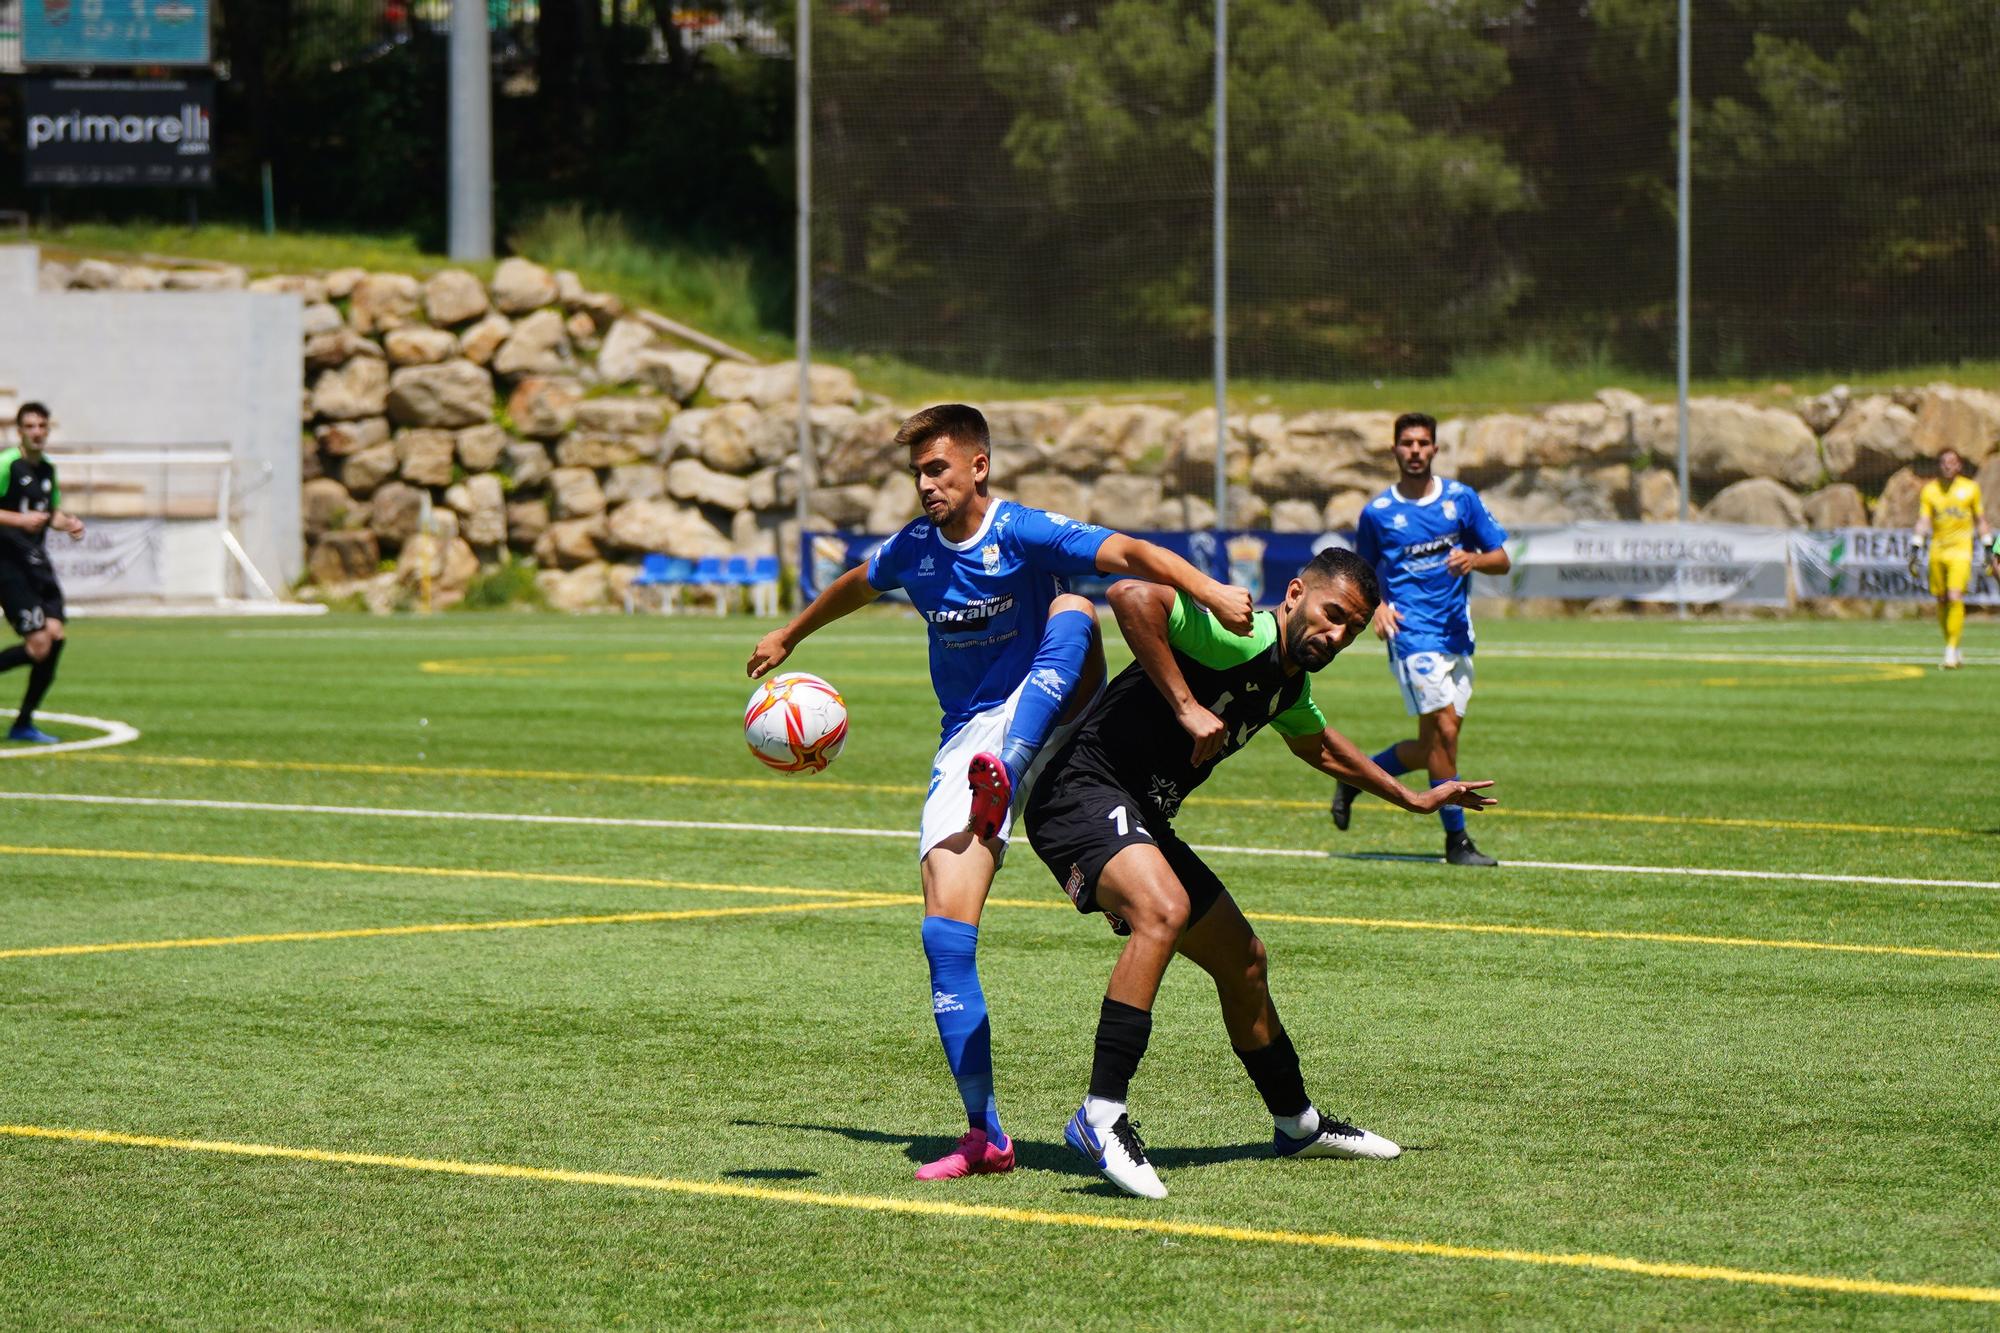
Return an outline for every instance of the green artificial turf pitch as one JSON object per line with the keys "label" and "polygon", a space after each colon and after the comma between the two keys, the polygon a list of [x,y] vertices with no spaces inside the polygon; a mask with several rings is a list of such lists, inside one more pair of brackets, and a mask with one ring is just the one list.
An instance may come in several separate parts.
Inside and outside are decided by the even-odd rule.
{"label": "green artificial turf pitch", "polygon": [[[1273,988],[1319,1104],[1412,1146],[1396,1163],[1274,1162],[1268,1119],[1228,1049],[1206,978],[1184,962],[1168,974],[1132,1106],[1173,1196],[1159,1204],[1118,1197],[1062,1148],[1059,1130],[1085,1089],[1097,1003],[1118,946],[1101,920],[1080,918],[1025,848],[1000,875],[981,935],[1001,1100],[1022,1164],[1012,1176],[919,1186],[910,1173],[963,1128],[927,1008],[911,844],[850,833],[394,817],[382,809],[911,831],[936,727],[919,623],[888,611],[839,624],[791,659],[842,687],[853,716],[848,752],[823,776],[767,775],[741,746],[742,662],[763,626],[746,620],[511,616],[252,622],[79,621],[48,708],[136,725],[138,741],[95,751],[0,760],[0,1032],[0,1323],[9,1326],[707,1326],[1990,1326],[2000,1282],[2000,817],[1992,806],[2000,624],[1974,622],[1966,671],[1939,673],[1927,623],[1501,622],[1486,627],[1461,762],[1506,802],[1473,826],[1499,871],[1445,869],[1437,825],[1364,799],[1344,836],[1325,817],[1328,782],[1260,739],[1191,800],[1178,825],[1191,842],[1328,856],[1213,855],[1271,949]],[[1333,723],[1371,751],[1411,731],[1372,642],[1316,678]],[[360,1155],[371,1160],[213,1152],[193,1142]],[[49,802],[55,794],[225,803],[208,806]],[[295,937],[90,953],[68,946]],[[1771,872],[1765,878],[1519,864]],[[460,1163],[534,1170],[468,1176]]]}

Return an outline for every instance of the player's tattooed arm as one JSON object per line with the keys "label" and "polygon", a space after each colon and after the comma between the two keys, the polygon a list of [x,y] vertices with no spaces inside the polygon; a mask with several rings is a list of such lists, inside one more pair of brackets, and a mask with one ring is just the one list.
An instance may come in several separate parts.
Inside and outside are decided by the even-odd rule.
{"label": "player's tattooed arm", "polygon": [[1168,702],[1177,720],[1193,742],[1192,763],[1198,767],[1210,761],[1221,751],[1228,732],[1221,719],[1195,699],[1170,649],[1169,619],[1176,597],[1174,590],[1162,584],[1130,579],[1112,584],[1106,594],[1123,635],[1152,684]]}
{"label": "player's tattooed arm", "polygon": [[753,649],[746,667],[747,676],[758,678],[780,665],[798,643],[823,626],[872,603],[881,593],[868,582],[866,564],[849,570],[837,578],[787,625],[764,636]]}
{"label": "player's tattooed arm", "polygon": [[1113,532],[1098,549],[1095,562],[1101,573],[1130,576],[1186,592],[1209,611],[1229,632],[1241,636],[1249,633],[1254,615],[1254,600],[1248,589],[1223,584],[1198,570],[1186,560],[1158,545]]}
{"label": "player's tattooed arm", "polygon": [[1376,796],[1410,813],[1429,814],[1448,804],[1475,811],[1497,804],[1497,799],[1482,794],[1493,782],[1453,780],[1420,792],[1413,791],[1389,775],[1341,733],[1329,726],[1319,733],[1287,738],[1287,744],[1300,759],[1319,771]]}

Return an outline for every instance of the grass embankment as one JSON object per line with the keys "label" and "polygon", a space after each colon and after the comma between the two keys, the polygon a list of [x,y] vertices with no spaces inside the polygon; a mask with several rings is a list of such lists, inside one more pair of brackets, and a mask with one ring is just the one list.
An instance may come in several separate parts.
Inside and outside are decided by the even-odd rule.
{"label": "grass embankment", "polygon": [[[585,283],[699,328],[767,361],[793,356],[786,278],[762,269],[749,253],[648,241],[615,217],[589,217],[573,207],[539,214],[509,235],[511,248],[552,266],[574,269]],[[1461,357],[1448,375],[1318,382],[1242,379],[1231,382],[1231,411],[1298,413],[1316,409],[1401,410],[1418,405],[1439,415],[1532,410],[1555,403],[1586,400],[1600,389],[1615,385],[1663,402],[1675,393],[1670,367],[1642,370],[1593,359],[1569,359],[1532,345],[1508,351]],[[353,233],[283,233],[273,236],[226,225],[78,224],[32,235],[53,257],[133,260],[149,256],[232,262],[258,273],[356,267],[426,273],[455,264],[406,235]],[[868,390],[903,404],[955,398],[985,401],[1037,398],[1146,401],[1190,413],[1213,403],[1209,381],[1034,381],[952,373],[884,357],[822,351],[816,358],[851,368]],[[2000,359],[1907,367],[1879,372],[1824,371],[1785,379],[1707,378],[1692,385],[1697,396],[1741,396],[1779,407],[1846,381],[1858,391],[1940,381],[2000,390]],[[489,274],[491,264],[464,266]]]}

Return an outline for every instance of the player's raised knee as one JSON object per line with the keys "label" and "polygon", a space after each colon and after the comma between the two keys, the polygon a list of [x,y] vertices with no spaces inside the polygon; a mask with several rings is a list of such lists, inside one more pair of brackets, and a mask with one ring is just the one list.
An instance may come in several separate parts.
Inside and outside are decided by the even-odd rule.
{"label": "player's raised knee", "polygon": [[49,656],[53,647],[53,638],[45,632],[39,632],[25,639],[23,647],[31,661],[38,663],[45,661]]}
{"label": "player's raised knee", "polygon": [[1065,593],[1057,595],[1051,602],[1049,612],[1051,616],[1068,611],[1076,611],[1095,616],[1095,606],[1089,599],[1078,594]]}

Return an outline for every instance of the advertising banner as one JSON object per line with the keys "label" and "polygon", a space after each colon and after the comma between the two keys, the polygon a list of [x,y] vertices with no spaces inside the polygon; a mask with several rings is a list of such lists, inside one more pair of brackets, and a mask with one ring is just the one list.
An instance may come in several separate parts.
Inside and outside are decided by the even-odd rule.
{"label": "advertising banner", "polygon": [[88,520],[84,539],[80,542],[52,532],[45,545],[67,601],[75,602],[164,596],[166,588],[164,550],[167,523],[160,518]]}
{"label": "advertising banner", "polygon": [[23,63],[29,65],[209,65],[211,0],[21,0]]}
{"label": "advertising banner", "polygon": [[27,186],[204,187],[212,184],[214,84],[212,80],[128,81],[28,79],[25,83],[25,169]]}
{"label": "advertising banner", "polygon": [[[1920,566],[1914,575],[1909,566],[1913,535],[1908,530],[1849,528],[1830,531],[1795,533],[1791,538],[1798,595],[1803,598],[1851,598],[1931,602],[1927,568]],[[2000,585],[1987,570],[1975,569],[1964,600],[1971,605],[2000,605]]]}
{"label": "advertising banner", "polygon": [[1474,590],[1477,595],[1572,599],[1614,598],[1633,601],[1702,604],[1723,603],[1782,606],[1789,602],[1790,535],[1782,530],[1718,524],[1585,523],[1517,533],[1508,543],[1513,569],[1505,578],[1478,578]]}

